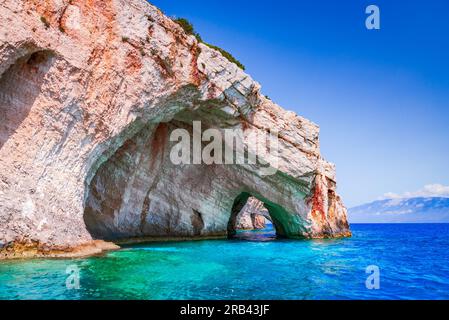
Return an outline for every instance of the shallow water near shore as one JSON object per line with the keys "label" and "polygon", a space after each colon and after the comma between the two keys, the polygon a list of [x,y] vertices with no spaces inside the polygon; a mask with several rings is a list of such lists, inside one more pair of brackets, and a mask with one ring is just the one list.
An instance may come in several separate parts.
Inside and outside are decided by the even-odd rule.
{"label": "shallow water near shore", "polygon": [[[238,239],[144,244],[125,247],[121,250],[86,259],[9,261],[0,262],[0,299],[167,299],[240,299],[244,300],[275,299],[449,299],[449,225],[352,225],[353,237],[348,239],[299,241],[275,239],[271,229],[255,232],[239,232]],[[365,283],[367,277],[366,268],[374,264],[380,268],[380,290],[367,290]],[[66,289],[67,271],[79,269],[79,289]]]}

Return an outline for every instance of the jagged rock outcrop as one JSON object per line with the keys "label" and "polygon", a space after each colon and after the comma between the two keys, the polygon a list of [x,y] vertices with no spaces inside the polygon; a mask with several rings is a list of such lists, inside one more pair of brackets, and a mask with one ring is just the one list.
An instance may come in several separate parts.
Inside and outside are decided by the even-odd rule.
{"label": "jagged rock outcrop", "polygon": [[[259,84],[215,50],[197,42],[195,37],[186,35],[182,28],[144,0],[99,0],[21,1],[3,0],[0,4],[0,257],[49,255],[72,256],[98,252],[112,247],[101,240],[117,240],[131,238],[223,237],[234,231],[236,216],[251,195],[264,202],[279,234],[291,238],[312,238],[350,236],[345,209],[336,192],[335,167],[321,158],[318,138],[319,128],[311,122],[279,107],[261,94]],[[192,120],[200,120],[204,128],[240,129],[246,134],[265,132],[273,128],[279,132],[279,153],[265,160],[278,163],[275,175],[261,175],[261,165],[174,165],[168,154],[175,144],[168,138],[173,129],[182,128],[193,132]],[[265,147],[244,141],[245,151]]]}
{"label": "jagged rock outcrop", "polygon": [[236,224],[235,229],[240,230],[258,230],[266,228],[266,224],[265,219],[271,220],[268,210],[264,206],[263,202],[251,196],[245,206],[238,215],[236,219]]}

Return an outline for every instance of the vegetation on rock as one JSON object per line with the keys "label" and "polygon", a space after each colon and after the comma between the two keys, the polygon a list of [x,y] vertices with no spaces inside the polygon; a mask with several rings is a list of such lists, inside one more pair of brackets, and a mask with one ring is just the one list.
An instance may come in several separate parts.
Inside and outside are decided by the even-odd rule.
{"label": "vegetation on rock", "polygon": [[175,22],[182,27],[185,32],[189,35],[191,35],[195,36],[198,41],[215,50],[219,51],[223,56],[243,70],[245,70],[245,66],[230,53],[227,51],[217,46],[204,42],[201,37],[195,30],[194,27],[187,19],[183,18],[178,18],[173,20]]}

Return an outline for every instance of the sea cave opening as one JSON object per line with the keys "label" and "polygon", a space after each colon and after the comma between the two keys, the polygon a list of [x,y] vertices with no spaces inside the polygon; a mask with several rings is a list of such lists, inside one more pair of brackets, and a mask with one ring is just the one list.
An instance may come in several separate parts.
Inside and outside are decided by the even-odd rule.
{"label": "sea cave opening", "polygon": [[[192,111],[181,113],[166,122],[146,124],[122,141],[121,146],[94,168],[86,184],[84,221],[88,232],[96,239],[117,242],[143,242],[199,239],[235,239],[242,235],[243,228],[239,223],[239,214],[245,206],[262,212],[249,214],[255,237],[257,232],[264,233],[265,239],[271,240],[291,235],[292,215],[281,206],[273,202],[280,194],[272,191],[269,182],[257,180],[251,172],[237,165],[201,164],[175,164],[171,158],[172,151],[179,141],[172,141],[171,134],[174,130],[184,129],[193,137],[192,119],[205,119],[202,123],[205,129],[219,126],[215,122],[217,115],[197,115],[206,111],[200,109],[192,115]],[[236,197],[236,189],[243,186],[255,192],[244,192]],[[260,196],[258,190],[262,190],[266,197]],[[277,202],[283,204],[281,197]]]}
{"label": "sea cave opening", "polygon": [[285,234],[280,221],[272,216],[276,205],[270,204],[270,202],[265,202],[256,197],[253,196],[249,193],[244,192],[235,199],[232,209],[227,229],[228,239],[233,240],[256,241],[271,241],[281,237]]}

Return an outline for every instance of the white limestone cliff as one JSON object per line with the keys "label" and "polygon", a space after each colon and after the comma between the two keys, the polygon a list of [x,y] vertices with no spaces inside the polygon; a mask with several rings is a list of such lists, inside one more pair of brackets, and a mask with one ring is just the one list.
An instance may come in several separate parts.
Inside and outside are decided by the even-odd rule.
{"label": "white limestone cliff", "polygon": [[[314,238],[350,236],[346,210],[336,192],[335,168],[321,157],[319,146],[319,127],[308,120],[286,111],[263,96],[258,83],[215,50],[197,42],[195,37],[186,35],[181,27],[144,0],[92,0],[26,1],[4,0],[0,2],[0,257],[7,258],[37,256],[75,256],[100,252],[115,247],[106,241],[136,238],[167,238],[222,237],[228,235],[230,222],[249,197],[253,196],[264,202],[280,235],[292,238]],[[239,128],[246,132],[263,132],[274,129],[279,132],[280,150],[276,158],[280,170],[273,176],[262,176],[258,166],[204,165],[175,166],[169,159],[169,132],[177,127],[191,130],[191,120],[199,120],[208,128]]]}

